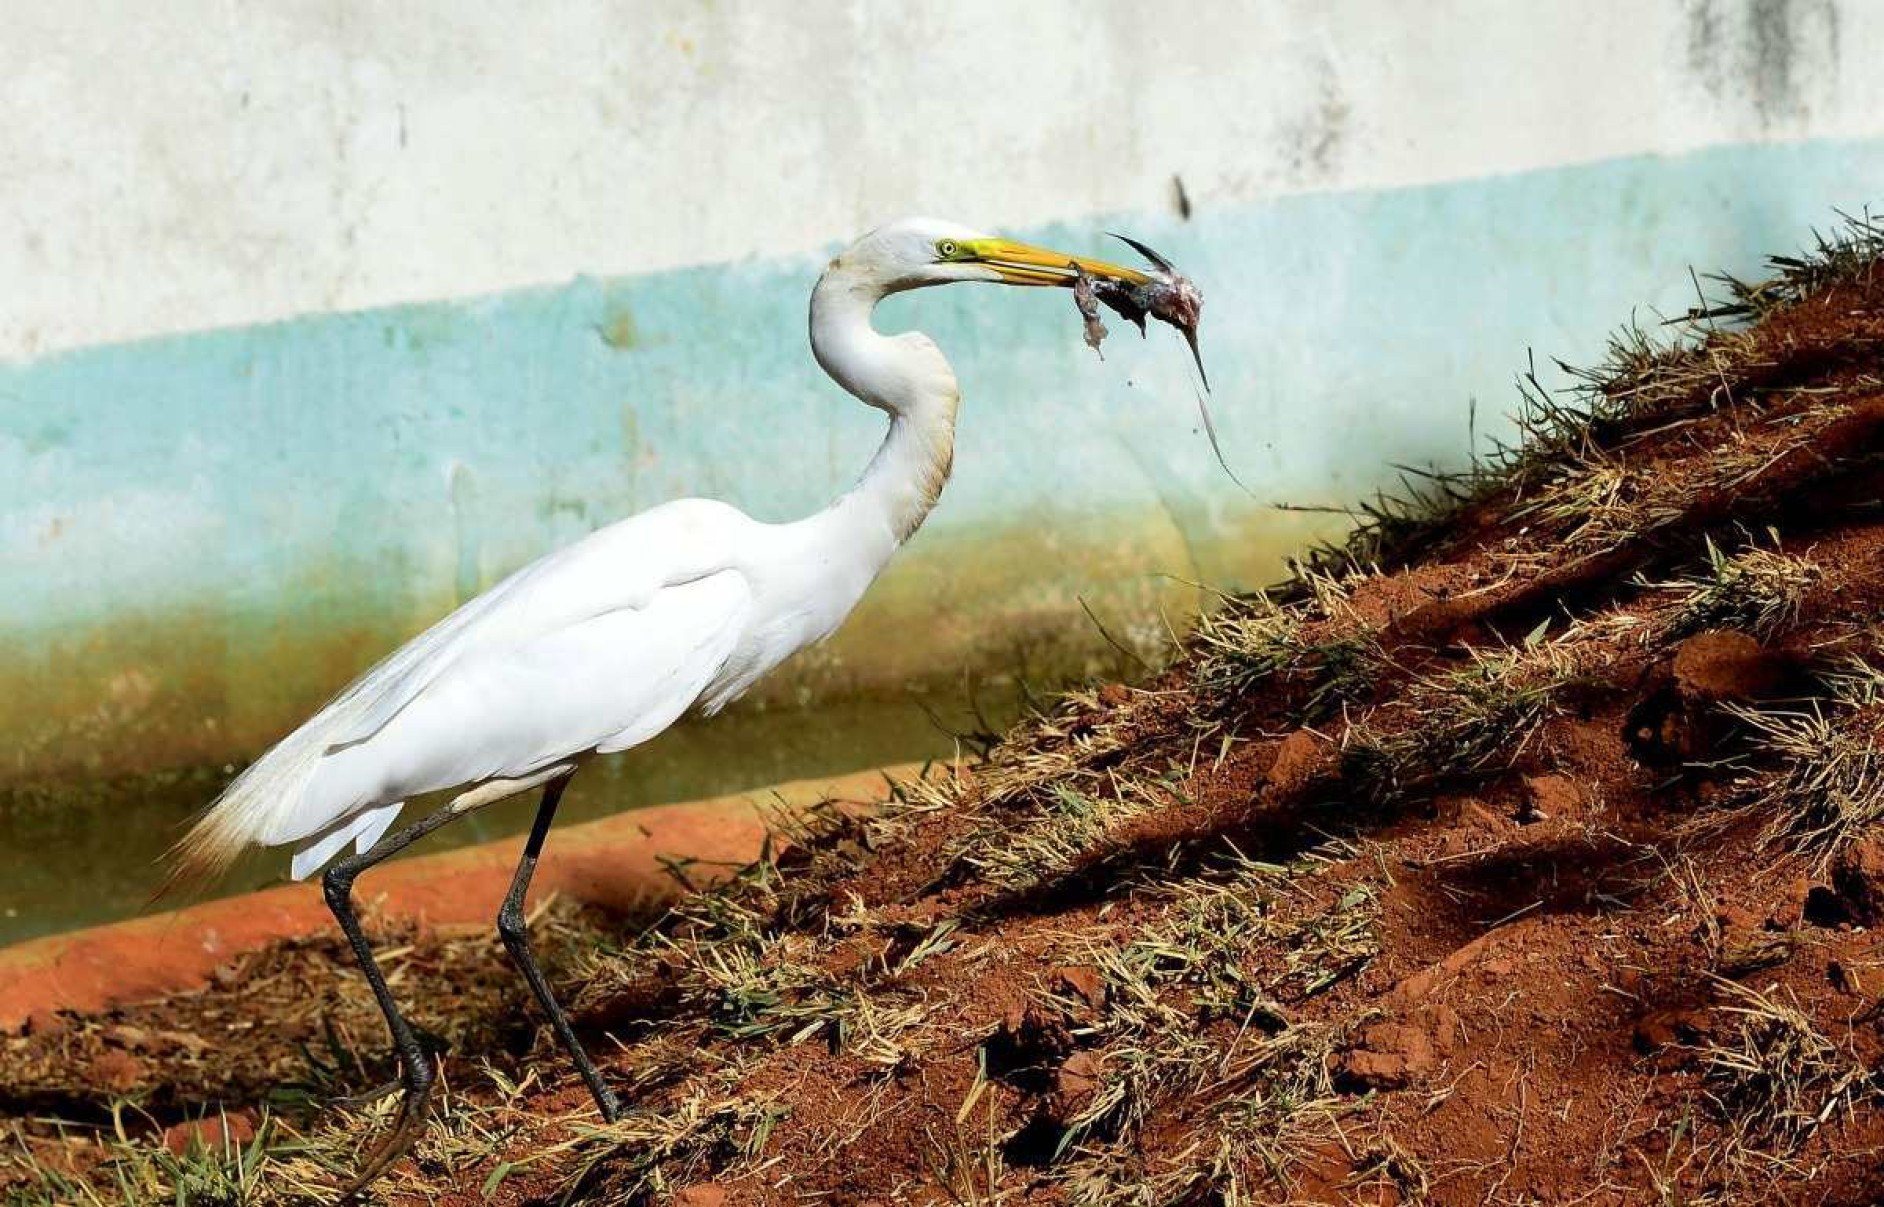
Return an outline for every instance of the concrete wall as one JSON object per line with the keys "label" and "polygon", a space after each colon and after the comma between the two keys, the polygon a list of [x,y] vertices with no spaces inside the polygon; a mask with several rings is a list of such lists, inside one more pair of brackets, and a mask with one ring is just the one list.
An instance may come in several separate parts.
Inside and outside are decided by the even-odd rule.
{"label": "concrete wall", "polygon": [[[0,571],[0,777],[81,776],[239,761],[387,648],[515,565],[608,519],[682,493],[718,494],[770,519],[808,511],[846,485],[871,452],[879,422],[821,380],[803,347],[803,297],[829,249],[881,219],[916,210],[1097,253],[1107,229],[1128,229],[1185,264],[1209,296],[1205,336],[1225,454],[1264,499],[1344,502],[1390,478],[1387,462],[1461,462],[1471,402],[1491,431],[1527,350],[1587,360],[1629,312],[1678,311],[1692,299],[1689,265],[1743,272],[1884,193],[1884,6],[1855,0],[1201,4],[1177,10],[1133,0],[1011,4],[361,3],[55,5],[4,0],[0,57]],[[766,697],[773,704],[888,695],[977,668],[1050,677],[1104,651],[1076,603],[1086,596],[1127,640],[1156,645],[1159,607],[1183,608],[1161,573],[1237,586],[1262,581],[1305,531],[1231,485],[1202,441],[1185,357],[1174,339],[1115,340],[1097,362],[1061,296],[960,288],[896,301],[890,321],[929,329],[954,357],[967,394],[957,476],[941,509],[843,638],[797,665]]]}
{"label": "concrete wall", "polygon": [[8,0],[0,56],[8,121],[0,132],[0,279],[8,282],[0,356],[17,359],[61,349],[292,317],[763,256],[803,256],[878,220],[913,209],[1005,226],[1168,211],[1175,172],[1202,208],[1224,208],[1315,190],[1377,190],[1738,142],[1875,136],[1884,120],[1884,78],[1871,67],[1884,35],[1879,5],[1815,0],[1316,2],[1188,5],[1186,14],[1129,0],[941,4],[489,3],[55,4]]}

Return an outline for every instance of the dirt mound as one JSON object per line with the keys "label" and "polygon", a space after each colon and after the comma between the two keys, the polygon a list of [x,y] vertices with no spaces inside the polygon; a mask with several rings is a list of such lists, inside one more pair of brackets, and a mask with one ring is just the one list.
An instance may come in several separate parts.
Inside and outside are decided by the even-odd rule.
{"label": "dirt mound", "polygon": [[[1668,346],[1628,332],[1574,400],[1530,391],[1523,447],[1376,514],[1343,548],[1322,550],[1267,598],[1225,600],[1192,637],[1185,660],[1147,686],[1080,693],[1010,735],[972,774],[914,782],[881,814],[830,817],[782,836],[778,856],[589,961],[578,1008],[631,1112],[605,1127],[563,1061],[497,1043],[488,1060],[447,1059],[453,1091],[417,1155],[376,1189],[391,1201],[741,1204],[1872,1203],[1884,1200],[1884,954],[1870,928],[1884,915],[1884,565],[1883,233],[1861,224],[1759,287],[1726,282],[1730,297]],[[246,1144],[204,1153],[172,1127],[190,1104],[253,1108],[256,1079],[194,1080],[141,1053],[132,1079],[97,1019],[7,1041],[0,1079],[15,1087],[14,1193],[51,1199],[130,1180],[241,1202],[325,1197],[390,1109],[268,1115]],[[198,998],[119,1013],[111,1027],[241,1038],[251,1052],[293,1053],[266,1018],[230,1009],[237,981]],[[475,998],[432,1013],[471,1031],[514,1019],[515,997]],[[320,1002],[353,976],[332,951],[300,965],[300,1001]],[[116,1093],[143,1103],[97,1133],[44,1122],[36,1110],[99,1119]]]}

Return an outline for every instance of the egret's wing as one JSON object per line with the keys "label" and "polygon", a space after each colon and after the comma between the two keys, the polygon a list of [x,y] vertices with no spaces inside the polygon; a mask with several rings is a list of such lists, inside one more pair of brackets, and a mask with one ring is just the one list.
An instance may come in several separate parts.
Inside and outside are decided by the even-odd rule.
{"label": "egret's wing", "polygon": [[601,530],[522,569],[464,605],[371,669],[302,728],[318,735],[324,754],[371,738],[456,664],[491,652],[510,649],[601,615],[645,605],[658,591],[725,568],[730,562],[730,527],[745,518],[727,505],[703,500],[682,500],[649,510]]}
{"label": "egret's wing", "polygon": [[465,604],[405,644],[371,668],[320,711],[303,728],[320,730],[327,750],[336,749],[371,736],[407,704],[455,658],[466,634],[475,632],[481,619],[500,612],[505,601],[528,585],[536,566],[523,568]]}
{"label": "egret's wing", "polygon": [[691,706],[733,653],[750,615],[753,593],[743,573],[727,570],[661,589],[639,607],[616,609],[505,647],[483,649],[463,655],[438,675],[384,726],[364,740],[328,752],[319,762],[289,826],[269,836],[270,843],[293,842],[326,830],[363,808],[454,786],[499,778],[521,778],[584,752],[623,750],[667,728]]}
{"label": "egret's wing", "polygon": [[[751,521],[726,504],[686,499],[664,505],[604,528],[516,573],[400,648],[245,770],[195,823],[173,853],[173,876],[178,882],[208,881],[226,870],[246,845],[301,842],[365,810],[407,798],[398,784],[425,781],[442,788],[477,777],[476,769],[526,762],[532,750],[558,745],[571,750],[634,722],[636,708],[652,706],[628,688],[599,717],[600,729],[574,727],[542,683],[544,667],[581,677],[584,670],[561,656],[574,649],[594,659],[589,672],[671,679],[679,668],[622,663],[619,649],[647,649],[630,619],[668,590],[681,589],[732,568]],[[515,708],[541,708],[558,719],[481,758],[465,754],[467,738],[449,731],[490,708],[515,722]],[[453,710],[433,713],[408,739],[369,746],[448,681],[455,681]],[[471,702],[465,686],[482,678],[494,691],[529,686],[536,694]],[[700,617],[702,625],[725,624],[736,609],[724,603],[721,612]],[[464,774],[440,779],[453,766]]]}

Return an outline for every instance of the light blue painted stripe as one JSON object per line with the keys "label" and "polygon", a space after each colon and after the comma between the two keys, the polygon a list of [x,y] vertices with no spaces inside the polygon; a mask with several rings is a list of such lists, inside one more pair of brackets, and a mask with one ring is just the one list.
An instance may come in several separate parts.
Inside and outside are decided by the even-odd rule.
{"label": "light blue painted stripe", "polygon": [[[473,591],[498,573],[606,520],[681,494],[718,495],[771,519],[805,513],[848,484],[877,440],[881,420],[823,381],[804,346],[804,299],[820,261],[789,259],[716,266],[202,334],[76,352],[0,370],[0,619],[14,635],[101,620],[119,611],[217,603],[250,614],[401,610],[414,599]],[[1071,250],[1100,251],[1102,229],[1125,228],[1171,255],[1200,281],[1208,298],[1204,337],[1224,449],[1244,478],[1277,498],[1340,502],[1386,478],[1385,462],[1461,461],[1468,399],[1478,398],[1484,429],[1507,407],[1526,350],[1588,361],[1620,317],[1679,311],[1692,300],[1688,266],[1754,273],[1764,253],[1795,249],[1813,228],[1884,195],[1884,141],[1730,147],[1674,158],[1644,157],[1415,189],[1302,196],[1176,219],[1135,214],[1016,233]],[[1162,506],[1203,537],[1251,509],[1217,469],[1199,433],[1182,346],[1162,329],[1148,345],[1117,331],[1102,365],[1082,346],[1071,303],[1059,292],[953,288],[893,300],[884,326],[921,325],[950,352],[967,392],[957,474],[937,523],[968,528],[1051,505],[1101,516]]]}

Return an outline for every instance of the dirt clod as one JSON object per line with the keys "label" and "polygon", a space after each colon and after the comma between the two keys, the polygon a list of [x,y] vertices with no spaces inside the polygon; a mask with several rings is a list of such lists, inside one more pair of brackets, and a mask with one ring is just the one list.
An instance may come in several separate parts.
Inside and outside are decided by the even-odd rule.
{"label": "dirt clod", "polygon": [[1851,917],[1867,926],[1875,926],[1884,921],[1884,835],[1870,834],[1856,841],[1837,855],[1832,870],[1833,886]]}
{"label": "dirt clod", "polygon": [[128,1093],[139,1087],[146,1077],[145,1064],[135,1056],[120,1048],[109,1048],[95,1056],[88,1066],[87,1077],[104,1091],[121,1094]]}
{"label": "dirt clod", "polygon": [[1075,1052],[1060,1066],[1055,1075],[1054,1090],[1060,1118],[1073,1118],[1087,1106],[1102,1084],[1103,1072],[1099,1058],[1092,1052]]}
{"label": "dirt clod", "polygon": [[1422,1028],[1401,1024],[1374,1024],[1361,1033],[1362,1047],[1342,1053],[1338,1063],[1339,1075],[1359,1090],[1390,1090],[1404,1088],[1432,1069],[1436,1062],[1432,1036]]}
{"label": "dirt clod", "polygon": [[1709,1019],[1704,1012],[1688,1007],[1673,1007],[1654,1012],[1639,1019],[1633,1031],[1633,1040],[1637,1051],[1644,1055],[1654,1056],[1670,1049],[1687,1049],[1696,1046],[1708,1032]]}
{"label": "dirt clod", "polygon": [[1552,818],[1568,819],[1576,816],[1582,809],[1583,793],[1572,778],[1561,775],[1526,776],[1523,783],[1528,797],[1524,820],[1540,820]]}
{"label": "dirt clod", "polygon": [[1298,792],[1325,764],[1329,754],[1327,742],[1309,729],[1300,729],[1287,734],[1276,747],[1273,761],[1267,774],[1267,787],[1273,793],[1284,796]]}
{"label": "dirt clod", "polygon": [[1681,642],[1676,651],[1672,668],[1677,682],[1687,698],[1708,703],[1726,702],[1743,703],[1768,698],[1779,690],[1785,679],[1784,661],[1761,647],[1758,641],[1748,634],[1732,631],[1703,632]]}
{"label": "dirt clod", "polygon": [[247,1143],[256,1135],[256,1119],[250,1112],[240,1111],[230,1114],[180,1122],[165,1129],[162,1138],[163,1146],[174,1155],[184,1156],[194,1149],[214,1153],[227,1151]]}
{"label": "dirt clod", "polygon": [[1056,989],[1076,996],[1090,1006],[1097,1007],[1104,1005],[1105,995],[1104,984],[1098,968],[1083,966],[1058,966],[1050,971],[1050,981]]}

